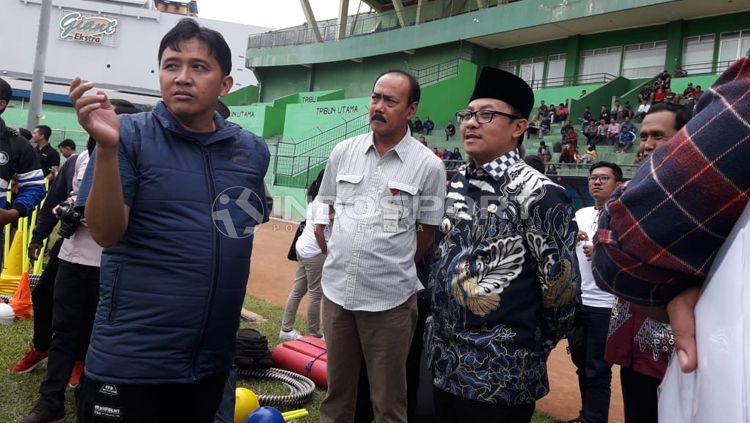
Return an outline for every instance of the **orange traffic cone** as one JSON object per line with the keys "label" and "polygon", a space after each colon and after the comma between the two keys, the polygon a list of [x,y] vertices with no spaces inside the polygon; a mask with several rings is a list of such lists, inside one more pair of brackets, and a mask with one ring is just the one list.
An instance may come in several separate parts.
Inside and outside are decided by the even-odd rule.
{"label": "orange traffic cone", "polygon": [[20,280],[16,291],[10,301],[10,305],[13,309],[16,317],[16,319],[29,319],[32,315],[32,302],[29,283],[29,277],[28,272],[24,272]]}

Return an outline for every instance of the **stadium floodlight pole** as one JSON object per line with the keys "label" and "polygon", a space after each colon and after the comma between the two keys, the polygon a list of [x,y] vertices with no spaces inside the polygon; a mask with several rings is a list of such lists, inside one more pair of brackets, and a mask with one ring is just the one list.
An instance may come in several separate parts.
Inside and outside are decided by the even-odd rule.
{"label": "stadium floodlight pole", "polygon": [[46,62],[46,57],[49,34],[49,28],[52,0],[42,0],[41,6],[34,64],[29,109],[27,117],[27,129],[33,128],[37,126],[41,117],[41,112],[42,98],[44,87],[44,77]]}

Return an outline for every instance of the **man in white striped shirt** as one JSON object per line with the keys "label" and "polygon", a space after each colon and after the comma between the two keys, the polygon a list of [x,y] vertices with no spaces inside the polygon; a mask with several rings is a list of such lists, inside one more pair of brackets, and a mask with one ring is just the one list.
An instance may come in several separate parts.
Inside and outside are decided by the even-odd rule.
{"label": "man in white striped shirt", "polygon": [[336,146],[330,156],[317,199],[335,207],[336,214],[322,278],[323,298],[323,326],[328,348],[328,394],[320,409],[321,423],[354,421],[356,392],[362,357],[367,367],[374,413],[377,422],[406,422],[406,385],[405,364],[417,318],[416,293],[423,288],[417,278],[415,264],[433,242],[435,228],[440,223],[445,192],[446,172],[441,160],[411,136],[407,125],[417,110],[420,94],[419,84],[411,75],[401,71],[388,71],[378,77],[374,85],[370,107],[371,133],[344,140]]}

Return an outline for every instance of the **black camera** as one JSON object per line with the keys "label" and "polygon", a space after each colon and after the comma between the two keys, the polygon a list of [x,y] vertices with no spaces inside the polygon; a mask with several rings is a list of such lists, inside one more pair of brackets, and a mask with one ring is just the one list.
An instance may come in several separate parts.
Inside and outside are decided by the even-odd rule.
{"label": "black camera", "polygon": [[61,202],[58,206],[56,213],[57,218],[60,220],[60,227],[58,233],[62,238],[69,238],[73,235],[80,224],[83,214],[76,211],[73,204],[66,202]]}

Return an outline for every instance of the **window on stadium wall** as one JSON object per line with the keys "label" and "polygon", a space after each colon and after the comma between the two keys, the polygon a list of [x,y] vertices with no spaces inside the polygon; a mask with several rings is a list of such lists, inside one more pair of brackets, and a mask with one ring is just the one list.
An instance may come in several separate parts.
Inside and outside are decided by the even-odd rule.
{"label": "window on stadium wall", "polygon": [[682,68],[689,74],[711,73],[715,38],[714,34],[706,34],[708,35],[693,36],[685,38],[683,45],[682,62]]}
{"label": "window on stadium wall", "polygon": [[622,52],[622,47],[609,47],[596,49],[584,50],[581,55],[581,61],[579,69],[578,83],[603,82],[601,78],[604,73],[616,76],[620,75],[620,68]]}
{"label": "window on stadium wall", "polygon": [[719,52],[719,68],[717,68],[717,72],[722,72],[728,67],[730,63],[742,56],[750,49],[750,30],[744,30],[735,32],[721,34]]}
{"label": "window on stadium wall", "polygon": [[562,86],[564,82],[564,76],[566,60],[566,54],[557,54],[548,56],[547,73],[545,81],[545,86],[549,87]]}
{"label": "window on stadium wall", "polygon": [[503,70],[513,74],[517,74],[518,62],[517,60],[513,60],[509,61],[501,62],[498,67]]}
{"label": "window on stadium wall", "polygon": [[630,79],[651,78],[663,71],[666,58],[667,41],[652,42],[629,45],[625,46],[621,75]]}
{"label": "window on stadium wall", "polygon": [[529,58],[520,60],[519,76],[529,84],[534,89],[541,88],[541,82],[544,77],[544,57],[537,57],[533,58]]}

